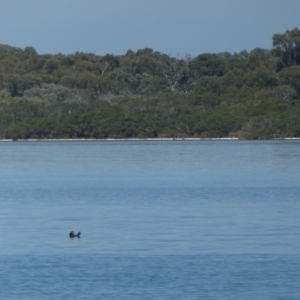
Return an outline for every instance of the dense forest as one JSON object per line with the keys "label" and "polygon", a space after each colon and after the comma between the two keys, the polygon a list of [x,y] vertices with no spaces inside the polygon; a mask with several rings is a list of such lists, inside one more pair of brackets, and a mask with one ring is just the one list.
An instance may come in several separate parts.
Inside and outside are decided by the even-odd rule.
{"label": "dense forest", "polygon": [[129,138],[198,137],[202,138],[225,137],[236,137],[244,139],[264,139],[300,136],[300,30],[296,28],[273,36],[273,48],[269,50],[257,48],[250,52],[244,51],[232,54],[227,52],[215,54],[206,53],[193,57],[187,55],[183,57],[164,54],[145,48],[135,52],[130,50],[124,55],[117,56],[110,54],[99,56],[94,54],[77,52],[71,55],[39,55],[33,47],[17,48],[6,45],[0,45],[0,139],[52,138]]}

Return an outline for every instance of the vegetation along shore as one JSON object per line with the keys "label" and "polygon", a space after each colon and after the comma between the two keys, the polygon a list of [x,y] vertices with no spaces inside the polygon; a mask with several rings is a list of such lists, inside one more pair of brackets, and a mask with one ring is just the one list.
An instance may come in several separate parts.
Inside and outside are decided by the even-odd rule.
{"label": "vegetation along shore", "polygon": [[273,34],[273,49],[254,49],[250,52],[244,51],[232,54],[227,52],[215,54],[205,53],[192,58],[188,55],[182,57],[158,53],[149,48],[142,49],[135,52],[130,50],[126,54],[118,56],[109,54],[102,56],[89,53],[39,55],[33,47],[17,48],[6,45],[0,45],[0,139],[4,140],[109,139],[188,139],[227,138],[252,139],[293,138],[300,137],[300,30],[296,28],[280,34]]}

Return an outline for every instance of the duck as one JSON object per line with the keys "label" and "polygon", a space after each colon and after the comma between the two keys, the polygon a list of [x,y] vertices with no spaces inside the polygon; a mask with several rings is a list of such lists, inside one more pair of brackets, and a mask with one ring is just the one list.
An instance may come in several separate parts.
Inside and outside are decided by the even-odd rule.
{"label": "duck", "polygon": [[75,238],[74,237],[80,238],[81,232],[79,232],[76,234],[75,235],[74,231],[72,231],[69,233],[69,237],[71,238]]}

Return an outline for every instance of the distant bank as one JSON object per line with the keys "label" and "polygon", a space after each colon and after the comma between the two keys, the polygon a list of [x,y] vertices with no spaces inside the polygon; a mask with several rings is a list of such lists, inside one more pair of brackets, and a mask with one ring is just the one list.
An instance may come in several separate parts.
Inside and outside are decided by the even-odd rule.
{"label": "distant bank", "polygon": [[236,137],[243,140],[266,140],[289,137],[300,137],[300,30],[296,27],[281,34],[273,34],[273,49],[255,49],[238,53],[201,53],[194,57],[187,56],[183,57],[164,54],[149,48],[140,49],[134,52],[130,50],[121,56],[109,54],[102,56],[90,53],[39,55],[32,46],[22,49],[0,44],[0,139],[35,141],[40,140],[57,141],[66,139],[111,141],[116,140],[155,140],[165,141],[174,139],[158,139],[158,137],[183,137],[178,140],[228,140],[228,137]]}

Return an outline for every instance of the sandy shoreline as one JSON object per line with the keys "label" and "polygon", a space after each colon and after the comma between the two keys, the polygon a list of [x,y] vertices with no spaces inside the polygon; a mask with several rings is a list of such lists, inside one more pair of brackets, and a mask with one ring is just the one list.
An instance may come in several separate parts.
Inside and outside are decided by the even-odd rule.
{"label": "sandy shoreline", "polygon": [[[229,138],[130,138],[126,139],[126,138],[115,139],[111,138],[105,139],[79,139],[81,138],[75,139],[23,139],[19,139],[15,140],[9,139],[0,139],[0,142],[61,142],[92,141],[232,141],[241,140],[238,138],[234,138],[236,137],[231,138],[227,137]],[[296,137],[288,137],[286,138],[275,138],[270,140],[300,140],[300,138]]]}
{"label": "sandy shoreline", "polygon": [[19,139],[15,140],[9,139],[0,139],[0,142],[17,142],[15,141],[22,142],[57,142],[61,141],[66,142],[71,141],[69,142],[76,141],[192,141],[213,140],[238,140],[238,138],[126,138],[122,138],[116,139],[112,138],[104,139],[83,139],[77,138],[79,139],[73,138],[75,139]]}

